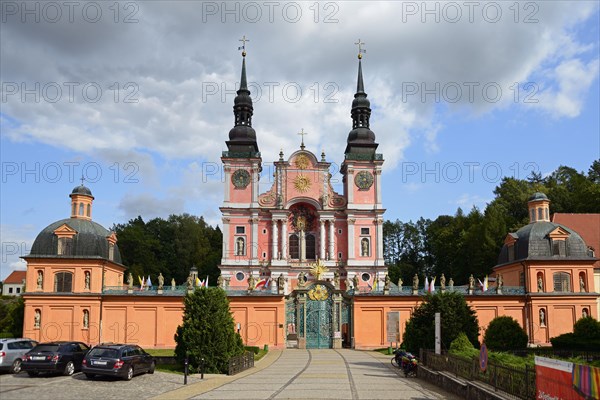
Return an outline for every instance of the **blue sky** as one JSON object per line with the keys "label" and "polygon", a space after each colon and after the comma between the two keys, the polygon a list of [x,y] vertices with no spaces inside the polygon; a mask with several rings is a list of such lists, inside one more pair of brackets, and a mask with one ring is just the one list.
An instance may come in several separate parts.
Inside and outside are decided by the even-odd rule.
{"label": "blue sky", "polygon": [[219,206],[223,197],[219,157],[233,123],[232,105],[241,65],[238,39],[246,34],[248,78],[255,103],[253,120],[265,169],[260,189],[269,189],[269,163],[277,159],[280,148],[288,157],[301,144],[297,131],[305,129],[307,149],[319,154],[324,148],[328,160],[337,166],[342,160],[346,137],[351,128],[350,107],[356,86],[357,40],[361,38],[367,51],[363,60],[365,86],[373,111],[371,125],[384,156],[383,199],[387,218],[406,221],[454,213],[457,208],[485,207],[502,176],[526,177],[533,169],[546,174],[565,164],[584,172],[600,156],[599,97],[599,2],[481,2],[470,11],[462,3],[428,2],[424,11],[422,2],[275,2],[271,11],[262,3],[231,2],[226,11],[220,2],[119,2],[118,11],[108,3],[84,2],[69,15],[69,11],[41,7],[28,14],[22,1],[3,8],[0,28],[2,97],[0,107],[2,174],[1,208],[2,258],[0,279],[24,265],[18,257],[27,253],[37,233],[51,222],[69,216],[69,194],[83,173],[95,197],[93,219],[107,227],[140,215],[146,219],[185,212],[202,216],[213,225],[220,221]]}

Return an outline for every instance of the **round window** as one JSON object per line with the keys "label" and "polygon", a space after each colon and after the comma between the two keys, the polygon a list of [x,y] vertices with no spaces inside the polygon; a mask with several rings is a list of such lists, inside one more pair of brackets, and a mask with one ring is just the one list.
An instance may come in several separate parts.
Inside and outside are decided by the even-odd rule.
{"label": "round window", "polygon": [[243,281],[245,277],[245,276],[243,272],[240,272],[236,273],[236,279],[239,281]]}
{"label": "round window", "polygon": [[366,273],[363,273],[361,276],[361,277],[364,282],[368,282],[369,281],[371,277],[370,274]]}

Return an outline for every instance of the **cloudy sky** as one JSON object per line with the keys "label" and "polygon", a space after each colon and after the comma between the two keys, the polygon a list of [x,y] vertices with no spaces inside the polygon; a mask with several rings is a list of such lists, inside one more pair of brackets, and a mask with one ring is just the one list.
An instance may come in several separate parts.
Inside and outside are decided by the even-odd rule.
{"label": "cloudy sky", "polygon": [[17,256],[27,254],[37,233],[48,224],[69,215],[69,193],[83,174],[95,197],[94,220],[107,227],[140,215],[146,219],[185,212],[202,216],[212,224],[218,223],[222,189],[219,157],[233,123],[232,107],[241,67],[240,37],[246,36],[248,78],[254,102],[254,125],[263,159],[262,190],[269,189],[272,164],[281,148],[287,156],[300,147],[299,131],[304,128],[307,149],[319,154],[324,149],[339,190],[339,167],[351,125],[350,106],[356,86],[358,39],[364,42],[363,72],[372,109],[371,126],[384,156],[383,199],[388,219],[405,221],[454,213],[457,208],[485,207],[502,176],[526,177],[532,170],[547,174],[563,163],[584,172],[599,155],[599,9],[597,1],[450,2],[350,1],[316,2],[203,2],[199,1],[49,2],[1,1],[1,97],[0,107],[2,174],[1,209],[2,259],[0,279],[24,265]]}

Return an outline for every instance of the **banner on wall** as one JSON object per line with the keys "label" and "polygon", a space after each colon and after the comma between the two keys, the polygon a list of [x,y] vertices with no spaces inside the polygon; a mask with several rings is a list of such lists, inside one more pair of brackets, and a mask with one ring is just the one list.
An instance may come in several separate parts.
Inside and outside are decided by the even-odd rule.
{"label": "banner on wall", "polygon": [[545,400],[569,400],[586,399],[582,396],[573,388],[573,363],[565,361],[536,356],[535,357],[536,381],[536,399]]}

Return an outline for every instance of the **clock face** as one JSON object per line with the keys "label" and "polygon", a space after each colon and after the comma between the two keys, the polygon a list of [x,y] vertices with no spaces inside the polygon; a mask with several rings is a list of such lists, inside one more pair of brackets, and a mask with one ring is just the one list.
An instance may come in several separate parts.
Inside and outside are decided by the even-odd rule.
{"label": "clock face", "polygon": [[240,170],[236,170],[233,174],[231,179],[234,186],[239,189],[243,189],[247,187],[250,182],[250,175],[248,171],[241,169]]}
{"label": "clock face", "polygon": [[374,179],[372,174],[370,172],[366,171],[360,171],[355,177],[355,183],[360,190],[368,190],[373,184]]}

